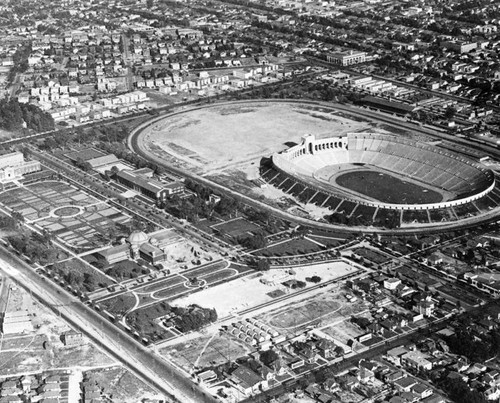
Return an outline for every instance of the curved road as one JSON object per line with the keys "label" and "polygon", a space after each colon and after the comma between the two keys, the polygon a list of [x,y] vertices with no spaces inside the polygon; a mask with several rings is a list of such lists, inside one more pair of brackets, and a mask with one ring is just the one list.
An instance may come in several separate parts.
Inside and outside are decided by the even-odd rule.
{"label": "curved road", "polygon": [[176,368],[133,339],[130,335],[106,320],[93,310],[53,283],[38,275],[33,268],[0,245],[0,270],[8,275],[22,287],[37,297],[41,302],[63,318],[73,327],[84,334],[114,359],[121,363],[134,374],[163,394],[168,402],[183,403],[210,403],[217,401],[205,392],[189,378],[183,374]]}
{"label": "curved road", "polygon": [[[467,228],[474,227],[482,223],[487,223],[497,221],[500,211],[496,209],[478,216],[465,218],[457,222],[437,223],[433,226],[417,227],[408,227],[397,229],[387,229],[371,227],[352,227],[348,228],[314,221],[295,216],[217,183],[196,174],[172,166],[146,149],[144,142],[144,136],[141,135],[143,130],[154,123],[167,117],[207,107],[203,106],[186,109],[158,117],[142,124],[133,130],[128,139],[129,148],[141,156],[156,163],[177,174],[191,179],[229,195],[248,205],[267,210],[276,216],[296,224],[319,229],[344,233],[360,232],[393,235],[408,235],[450,231]],[[239,103],[258,102],[283,102],[306,103],[325,106],[345,112],[381,122],[394,126],[395,122],[394,117],[363,109],[351,107],[346,105],[324,103],[312,101],[274,100],[258,100],[251,101],[235,101]],[[427,135],[457,142],[455,137],[447,134],[437,132],[402,121],[398,122],[398,126],[410,131],[419,132]],[[227,104],[223,103],[212,104],[208,107]]]}

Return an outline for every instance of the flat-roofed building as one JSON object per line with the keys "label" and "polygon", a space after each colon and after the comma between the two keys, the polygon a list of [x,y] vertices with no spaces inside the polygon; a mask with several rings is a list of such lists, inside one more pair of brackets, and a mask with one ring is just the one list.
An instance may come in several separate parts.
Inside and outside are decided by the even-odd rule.
{"label": "flat-roofed building", "polygon": [[130,257],[130,248],[128,244],[124,244],[112,247],[97,252],[95,253],[105,260],[108,264],[112,264],[126,260]]}
{"label": "flat-roofed building", "polygon": [[433,366],[432,362],[428,360],[429,356],[421,352],[417,351],[409,351],[401,356],[401,363],[410,367],[420,370],[431,370]]}
{"label": "flat-roofed building", "polygon": [[347,66],[362,63],[366,61],[366,52],[357,51],[349,50],[350,51],[335,52],[327,54],[326,57],[327,61],[331,63],[343,66]]}
{"label": "flat-roofed building", "polygon": [[27,310],[18,310],[20,311],[6,312],[2,315],[2,332],[5,336],[5,334],[16,334],[20,333],[33,332],[33,326]]}
{"label": "flat-roofed building", "polygon": [[13,152],[11,153],[5,153],[0,156],[0,183],[6,183],[21,179],[23,175],[39,171],[41,170],[41,165],[39,161],[25,161],[22,152]]}
{"label": "flat-roofed building", "polygon": [[149,263],[154,265],[162,262],[166,260],[166,254],[159,248],[149,243],[143,243],[139,248],[139,256],[143,259]]}
{"label": "flat-roofed building", "polygon": [[154,200],[165,201],[168,196],[182,192],[184,188],[183,184],[179,182],[175,182],[166,184],[143,174],[138,170],[134,171],[126,170],[116,173],[116,178],[118,182],[130,188],[140,192],[142,194]]}
{"label": "flat-roofed building", "polygon": [[77,332],[73,330],[72,330],[65,332],[62,336],[62,340],[65,346],[80,346],[85,343],[84,342],[85,340],[82,333],[81,332]]}
{"label": "flat-roofed building", "polygon": [[475,42],[469,42],[457,40],[452,40],[448,41],[443,41],[441,44],[442,47],[452,50],[458,53],[467,53],[477,48],[477,43]]}
{"label": "flat-roofed building", "polygon": [[87,161],[88,163],[92,168],[93,169],[106,165],[115,164],[117,164],[121,161],[113,154],[109,154],[107,155],[102,156],[94,158],[93,158]]}

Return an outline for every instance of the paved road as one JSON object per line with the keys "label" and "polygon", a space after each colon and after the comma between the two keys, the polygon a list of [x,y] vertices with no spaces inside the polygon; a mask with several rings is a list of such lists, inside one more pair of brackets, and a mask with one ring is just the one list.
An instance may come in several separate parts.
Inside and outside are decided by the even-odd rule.
{"label": "paved road", "polygon": [[[446,326],[445,320],[440,322],[431,324],[425,328],[420,328],[403,335],[399,335],[390,341],[382,342],[378,346],[373,346],[363,352],[356,354],[337,363],[332,364],[328,364],[320,368],[316,368],[311,373],[315,373],[331,367],[334,372],[338,373],[354,365],[356,365],[362,360],[370,360],[385,353],[388,349],[405,344],[411,341],[422,340],[421,332],[426,332],[430,335],[431,329],[434,332]],[[288,391],[301,387],[300,382],[307,373],[287,382],[256,396],[251,396],[240,403],[261,403],[268,402],[272,396],[278,396],[282,395]]]}
{"label": "paved road", "polygon": [[345,67],[330,63],[322,59],[312,56],[306,56],[307,60],[320,66],[332,69],[339,69],[347,73],[358,76],[367,77],[372,77],[378,80],[383,80],[394,84],[398,86],[410,89],[436,97],[442,98],[464,103],[472,104],[472,101],[470,99],[452,94],[445,93],[445,92],[426,89],[410,83],[406,83],[401,81],[382,76],[371,74],[365,74],[358,71],[349,67]]}
{"label": "paved road", "polygon": [[[119,198],[120,192],[114,189],[110,189],[108,184],[99,178],[86,173],[72,166],[68,163],[53,157],[49,154],[38,151],[34,147],[30,147],[30,151],[36,158],[47,165],[56,172],[60,173],[64,180],[100,199],[106,198],[107,202],[114,206],[119,210],[128,212],[133,216],[138,216],[146,222],[149,221],[156,225],[162,225],[166,228],[172,227],[178,230],[179,233],[189,239],[190,237],[196,239],[201,245],[206,244],[222,253],[226,252],[225,246],[221,246],[218,239],[211,240],[200,234],[198,229],[190,224],[185,224],[161,211],[155,209],[151,210],[141,205],[133,200],[129,200],[129,207],[123,205],[114,200]],[[92,190],[92,188],[97,188],[97,190]],[[84,183],[78,182],[79,179]]]}
{"label": "paved road", "polygon": [[0,270],[8,275],[22,287],[29,291],[43,303],[66,320],[73,327],[81,331],[102,349],[136,375],[162,393],[168,402],[194,403],[203,402],[216,402],[214,398],[208,395],[196,385],[184,374],[167,362],[155,355],[148,349],[143,346],[126,333],[104,319],[98,314],[75,298],[51,282],[44,279],[34,272],[33,268],[4,248],[0,246]]}

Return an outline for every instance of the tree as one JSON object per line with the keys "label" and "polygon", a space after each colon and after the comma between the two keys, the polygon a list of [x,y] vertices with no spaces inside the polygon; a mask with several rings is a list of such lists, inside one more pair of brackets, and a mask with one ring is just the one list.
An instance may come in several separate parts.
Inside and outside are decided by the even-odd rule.
{"label": "tree", "polygon": [[256,270],[261,271],[266,271],[270,270],[270,265],[267,259],[259,259],[257,262]]}
{"label": "tree", "polygon": [[238,243],[247,248],[251,250],[264,248],[267,244],[267,239],[264,235],[263,233],[259,232],[253,236],[249,236],[238,239]]}
{"label": "tree", "polygon": [[10,230],[17,228],[18,224],[18,222],[14,219],[11,217],[0,217],[0,228]]}
{"label": "tree", "polygon": [[307,281],[317,284],[317,283],[321,282],[322,278],[316,275],[315,275],[311,277],[307,277],[306,280]]}
{"label": "tree", "polygon": [[90,273],[85,273],[83,277],[83,284],[87,291],[92,291],[96,289],[98,285],[97,281],[94,275]]}
{"label": "tree", "polygon": [[279,356],[274,350],[271,349],[264,351],[260,354],[259,359],[264,365],[269,366],[277,360],[279,359]]}
{"label": "tree", "polygon": [[448,120],[453,118],[456,115],[457,111],[453,106],[449,106],[445,111],[444,116]]}
{"label": "tree", "polygon": [[20,223],[23,223],[25,221],[24,216],[19,212],[15,211],[11,213],[11,217],[15,220]]}
{"label": "tree", "polygon": [[83,274],[79,272],[74,270],[70,270],[65,277],[65,279],[69,285],[75,288],[80,288],[81,285],[83,280]]}
{"label": "tree", "polygon": [[16,97],[10,100],[4,99],[0,100],[0,128],[7,130],[18,130],[23,128],[23,126],[38,132],[46,131],[54,129],[54,121],[52,117],[49,113],[42,110],[37,106],[30,104],[20,104]]}
{"label": "tree", "polygon": [[487,400],[483,397],[481,393],[474,389],[472,391],[470,388],[462,379],[451,379],[449,378],[444,381],[442,386],[448,393],[452,401],[464,403],[486,403]]}

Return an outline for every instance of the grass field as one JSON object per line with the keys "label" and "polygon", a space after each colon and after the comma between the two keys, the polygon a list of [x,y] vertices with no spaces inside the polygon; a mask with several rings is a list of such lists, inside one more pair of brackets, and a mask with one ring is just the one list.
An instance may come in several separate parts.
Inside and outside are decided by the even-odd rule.
{"label": "grass field", "polygon": [[300,255],[308,253],[315,252],[321,250],[321,247],[317,244],[305,238],[303,239],[298,238],[283,242],[276,245],[272,245],[263,250],[256,252],[257,255],[268,256],[285,256]]}
{"label": "grass field", "polygon": [[128,325],[138,331],[142,336],[153,340],[156,337],[162,337],[162,334],[165,332],[163,328],[158,325],[156,319],[166,315],[171,311],[168,305],[164,303],[160,303],[136,310],[126,316]]}
{"label": "grass field", "polygon": [[442,195],[437,192],[418,185],[411,182],[407,182],[394,176],[376,171],[364,170],[347,172],[336,177],[335,181],[338,185],[377,200],[384,203],[403,204],[417,204],[436,203],[442,201]]}
{"label": "grass field", "polygon": [[122,315],[132,308],[133,308],[136,302],[135,296],[131,293],[126,293],[103,301],[99,303],[101,307],[110,313],[116,315]]}
{"label": "grass field", "polygon": [[250,232],[254,232],[260,230],[260,228],[258,225],[248,221],[243,218],[238,218],[236,219],[213,225],[211,228],[221,233],[222,234],[226,234],[232,237],[237,238],[241,236]]}

